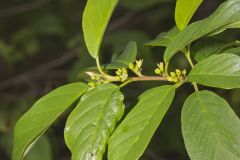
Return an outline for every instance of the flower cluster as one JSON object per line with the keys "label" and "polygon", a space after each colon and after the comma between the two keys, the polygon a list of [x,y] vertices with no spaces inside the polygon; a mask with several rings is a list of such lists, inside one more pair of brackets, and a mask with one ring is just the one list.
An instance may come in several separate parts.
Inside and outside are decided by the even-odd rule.
{"label": "flower cluster", "polygon": [[166,77],[166,79],[170,82],[176,82],[174,83],[181,82],[184,78],[185,80],[186,75],[186,71],[185,69],[181,71],[182,70],[176,69],[175,72],[170,72],[170,74],[167,73],[166,65],[165,67],[163,62],[162,62],[157,64],[157,68],[155,70],[155,74]]}
{"label": "flower cluster", "polygon": [[176,82],[174,83],[181,82],[184,78],[185,80],[186,74],[186,69],[182,70],[182,71],[178,69],[176,69],[175,72],[170,72],[170,75],[166,76],[167,80],[170,82]]}
{"label": "flower cluster", "polygon": [[115,78],[119,79],[119,81],[124,82],[127,80],[128,76],[128,72],[126,68],[118,68],[116,72],[117,77],[116,75]]}
{"label": "flower cluster", "polygon": [[134,72],[137,76],[141,77],[142,75],[142,69],[143,59],[139,59],[141,60],[135,60],[135,62],[134,63],[130,63],[129,65],[129,69]]}
{"label": "flower cluster", "polygon": [[155,73],[158,75],[162,75],[160,76],[164,75],[165,71],[164,63],[162,62],[156,65],[159,67],[155,69]]}

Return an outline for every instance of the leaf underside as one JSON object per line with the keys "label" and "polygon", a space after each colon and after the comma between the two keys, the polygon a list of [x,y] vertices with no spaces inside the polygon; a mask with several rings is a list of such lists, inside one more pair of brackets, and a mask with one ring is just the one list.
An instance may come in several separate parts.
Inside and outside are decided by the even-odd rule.
{"label": "leaf underside", "polygon": [[223,54],[211,56],[201,61],[196,65],[195,65],[191,71],[188,76],[188,80],[191,82],[195,82],[204,85],[212,87],[227,89],[240,88],[240,57],[236,55],[230,54],[224,54],[223,52]]}
{"label": "leaf underside", "polygon": [[192,94],[186,101],[183,107],[182,112],[182,131],[186,148],[191,159],[192,160],[240,160],[240,120],[232,110],[228,103],[222,98],[212,92],[208,91],[200,91]]}

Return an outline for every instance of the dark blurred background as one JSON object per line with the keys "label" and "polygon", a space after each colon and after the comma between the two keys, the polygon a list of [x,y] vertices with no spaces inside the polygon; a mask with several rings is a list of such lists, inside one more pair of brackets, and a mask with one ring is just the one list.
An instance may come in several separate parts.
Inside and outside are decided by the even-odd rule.
{"label": "dark blurred background", "polygon": [[[55,88],[64,84],[82,80],[81,73],[88,67],[94,66],[95,62],[87,53],[83,39],[81,27],[81,19],[86,0],[0,0],[0,160],[10,160],[12,145],[12,138],[14,125],[19,117],[40,97]],[[138,58],[144,58],[144,74],[152,75],[157,62],[162,61],[162,54],[165,48],[150,48],[142,45],[146,42],[152,39],[159,33],[171,29],[174,25],[174,14],[175,0],[120,0],[119,4],[113,16],[105,36],[101,52],[105,56],[101,59],[103,63],[109,62],[113,54],[119,53],[129,41],[134,40],[138,43]],[[189,159],[184,148],[183,139],[181,135],[180,120],[180,115],[182,104],[186,98],[193,90],[192,85],[184,85],[177,92],[176,98],[173,104],[141,159],[144,160],[187,160]],[[27,160],[65,160],[70,159],[70,153],[64,143],[63,134],[63,130],[66,118],[69,113],[65,113],[47,132],[32,149],[27,157]],[[136,97],[145,90],[161,84],[158,82],[133,83],[122,90],[126,96],[125,100],[126,108],[127,113],[137,101]],[[237,114],[240,115],[240,89],[228,91],[208,88],[214,90],[220,95],[228,100]],[[206,17],[212,13],[223,0],[205,0],[195,15],[192,22]],[[239,38],[240,33],[236,30],[229,30],[215,37],[215,38],[230,42]],[[179,55],[174,57],[172,64],[181,68],[187,68],[188,64],[183,56]]]}

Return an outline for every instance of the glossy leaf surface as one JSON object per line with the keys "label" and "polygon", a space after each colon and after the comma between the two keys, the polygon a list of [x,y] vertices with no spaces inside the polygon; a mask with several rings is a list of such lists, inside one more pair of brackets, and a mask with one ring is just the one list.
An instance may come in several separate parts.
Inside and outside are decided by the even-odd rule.
{"label": "glossy leaf surface", "polygon": [[129,42],[121,54],[114,60],[109,64],[104,67],[104,68],[109,69],[116,69],[120,67],[128,67],[129,63],[133,63],[136,58],[137,54],[137,46],[136,42],[132,41],[130,42]]}
{"label": "glossy leaf surface", "polygon": [[139,102],[126,117],[123,121],[117,128],[111,137],[109,142],[108,157],[109,160],[138,160],[146,148],[151,139],[151,138],[161,122],[164,116],[168,110],[171,103],[173,99],[175,92],[175,88],[172,86],[164,86],[160,87],[154,88],[143,93],[139,98]]}
{"label": "glossy leaf surface", "polygon": [[[220,33],[231,26],[231,28],[234,27],[229,24],[235,24],[240,22],[240,0],[228,0],[218,7],[218,8],[212,15],[205,19],[191,24],[188,26],[178,34],[177,35],[169,44],[164,54],[164,61],[167,62],[179,51],[181,50],[192,42],[202,37],[210,34],[214,32]],[[240,27],[236,25],[235,27]]]}
{"label": "glossy leaf surface", "polygon": [[14,146],[12,156],[12,160],[19,160],[23,159],[23,157],[31,147],[47,128],[73,103],[85,92],[88,90],[88,86],[82,83],[74,83],[72,84],[66,85],[56,89],[45,96],[38,101],[20,118],[15,127],[14,134]]}
{"label": "glossy leaf surface", "polygon": [[98,56],[100,47],[103,37],[105,31],[108,23],[113,12],[118,2],[118,0],[88,0],[84,11],[83,16],[82,24],[85,42],[89,52],[91,56],[95,58]]}
{"label": "glossy leaf surface", "polygon": [[111,134],[115,128],[116,123],[120,120],[124,112],[123,96],[118,87],[112,84],[103,84],[93,89],[88,92],[82,97],[80,102],[70,115],[67,121],[65,129],[65,140],[67,145],[71,151],[73,160],[101,160],[106,148],[107,142]]}
{"label": "glossy leaf surface", "polygon": [[196,11],[199,6],[200,6],[203,1],[204,0],[177,0],[176,4],[175,13],[175,19],[177,27],[181,30],[183,30],[187,25]]}

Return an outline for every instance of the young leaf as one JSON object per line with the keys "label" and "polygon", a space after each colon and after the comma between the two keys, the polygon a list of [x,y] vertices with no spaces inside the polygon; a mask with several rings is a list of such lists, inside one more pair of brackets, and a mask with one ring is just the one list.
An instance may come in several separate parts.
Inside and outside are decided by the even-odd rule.
{"label": "young leaf", "polygon": [[204,1],[202,0],[177,0],[176,4],[175,13],[175,18],[176,24],[179,29],[179,30],[183,30],[187,25],[191,19],[197,9],[201,4]]}
{"label": "young leaf", "polygon": [[240,15],[239,17],[240,11],[240,0],[228,0],[222,4],[212,15],[205,19],[194,23],[188,26],[178,34],[177,35],[169,44],[164,54],[164,61],[167,62],[179,51],[192,42],[196,40],[201,37],[205,36],[212,33],[213,32],[219,32],[224,30],[230,26],[230,24],[235,24],[240,22]]}
{"label": "young leaf", "polygon": [[169,107],[173,99],[175,92],[175,88],[172,86],[161,86],[163,87],[158,87],[150,90],[142,94],[139,98],[139,102],[127,116],[115,131],[111,137],[109,143],[108,160],[137,160],[142,154],[146,148],[151,139],[151,138],[161,122]]}
{"label": "young leaf", "polygon": [[132,41],[130,42],[129,42],[123,51],[119,56],[120,57],[118,57],[109,64],[104,67],[104,68],[111,69],[113,68],[114,69],[122,67],[128,67],[129,63],[133,63],[136,58],[137,54],[137,46],[136,42]]}
{"label": "young leaf", "polygon": [[189,74],[188,79],[191,82],[195,82],[203,85],[220,88],[229,89],[236,88],[240,88],[240,57],[236,55],[230,54],[219,54],[221,55],[216,55],[210,56],[210,57],[199,62],[192,70]]}
{"label": "young leaf", "polygon": [[179,33],[179,29],[177,27],[173,27],[172,29],[167,32],[160,33],[155,39],[151,41],[146,43],[145,45],[152,46],[158,46],[167,47],[168,45],[175,36]]}
{"label": "young leaf", "polygon": [[181,118],[182,124],[182,131],[186,148],[191,159],[194,160],[240,160],[240,121],[239,119],[232,110],[228,103],[224,99],[213,93],[209,91],[200,91],[193,94],[187,99],[183,107],[182,112]]}
{"label": "young leaf", "polygon": [[115,128],[116,123],[120,120],[124,112],[123,96],[118,87],[112,84],[103,84],[91,90],[84,95],[78,105],[70,115],[67,121],[64,134],[66,143],[72,153],[72,159],[75,160],[101,160],[106,148],[107,142],[111,134]]}
{"label": "young leaf", "polygon": [[207,39],[203,39],[197,42],[193,45],[191,49],[191,53],[194,55],[194,59],[198,62],[212,55],[215,55],[223,52],[225,53],[224,49],[225,51],[228,48],[230,48],[240,44],[238,41],[236,41],[229,43],[224,42],[220,40],[209,38]]}
{"label": "young leaf", "polygon": [[82,83],[74,83],[72,84],[66,85],[56,89],[45,96],[35,103],[29,111],[28,111],[20,118],[15,127],[14,134],[14,146],[12,156],[12,160],[22,160],[24,156],[31,147],[36,141],[46,130],[60,115],[62,113],[73,103],[85,92],[88,90],[88,86]]}
{"label": "young leaf", "polygon": [[113,11],[116,6],[118,2],[118,0],[88,0],[84,11],[83,16],[82,24],[84,36],[86,44],[86,45],[91,56],[95,58],[98,56],[101,43],[107,25],[109,21]]}

